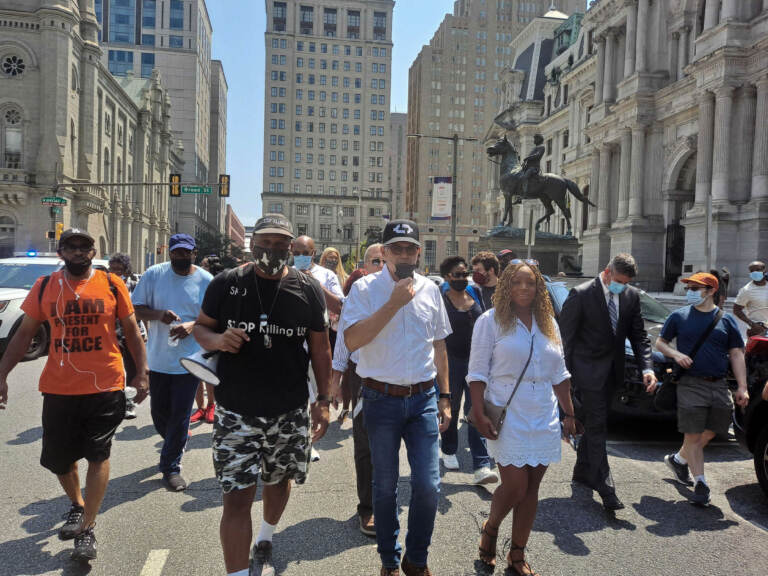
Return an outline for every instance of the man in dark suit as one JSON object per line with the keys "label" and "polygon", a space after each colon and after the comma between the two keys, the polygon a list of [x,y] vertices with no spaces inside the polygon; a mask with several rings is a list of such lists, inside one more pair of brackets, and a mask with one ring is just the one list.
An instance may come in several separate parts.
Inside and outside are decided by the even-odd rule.
{"label": "man in dark suit", "polygon": [[639,366],[643,373],[643,381],[647,391],[653,391],[657,381],[652,368],[650,340],[644,328],[638,290],[627,284],[637,275],[637,264],[630,254],[617,254],[597,278],[573,288],[563,306],[559,321],[566,361],[575,390],[581,401],[581,415],[586,429],[579,446],[572,480],[586,485],[599,493],[607,510],[617,510],[624,507],[616,494],[606,453],[607,416],[613,391],[624,382],[625,339],[629,339]]}

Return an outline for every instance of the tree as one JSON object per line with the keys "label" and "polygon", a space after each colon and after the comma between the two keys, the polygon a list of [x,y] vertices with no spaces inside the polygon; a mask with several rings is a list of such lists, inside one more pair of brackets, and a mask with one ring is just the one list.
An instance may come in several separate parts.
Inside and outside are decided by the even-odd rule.
{"label": "tree", "polygon": [[218,232],[201,232],[196,240],[198,255],[198,264],[206,257],[210,255],[217,255],[220,259],[222,265],[226,268],[231,268],[239,265],[243,259],[243,251],[241,247],[233,243],[231,238]]}

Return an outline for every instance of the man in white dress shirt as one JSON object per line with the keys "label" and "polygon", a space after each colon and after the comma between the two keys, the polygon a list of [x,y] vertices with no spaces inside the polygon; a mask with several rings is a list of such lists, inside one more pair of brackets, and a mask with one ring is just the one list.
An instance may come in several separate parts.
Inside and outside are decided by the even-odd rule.
{"label": "man in white dress shirt", "polygon": [[[357,372],[363,380],[362,392],[364,421],[368,431],[373,464],[373,501],[378,549],[382,562],[381,576],[400,576],[400,566],[406,576],[430,576],[427,559],[439,498],[439,468],[438,447],[439,433],[447,428],[451,418],[448,367],[445,339],[452,331],[438,286],[415,272],[420,252],[419,232],[415,223],[408,220],[393,220],[386,225],[383,235],[383,255],[387,265],[381,272],[369,275],[355,282],[345,304],[343,322],[344,338],[349,351],[358,351]],[[397,498],[399,475],[399,451],[401,440],[405,441],[411,472],[411,493],[405,555],[398,541],[399,528]],[[439,387],[439,403],[434,383],[436,377]]]}

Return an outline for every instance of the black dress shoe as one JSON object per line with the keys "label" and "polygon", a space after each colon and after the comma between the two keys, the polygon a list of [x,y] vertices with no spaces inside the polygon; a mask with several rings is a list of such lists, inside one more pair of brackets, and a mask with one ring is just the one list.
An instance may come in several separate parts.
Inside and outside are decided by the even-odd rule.
{"label": "black dress shoe", "polygon": [[616,495],[614,492],[600,494],[603,501],[603,505],[606,511],[615,511],[623,509],[625,506]]}

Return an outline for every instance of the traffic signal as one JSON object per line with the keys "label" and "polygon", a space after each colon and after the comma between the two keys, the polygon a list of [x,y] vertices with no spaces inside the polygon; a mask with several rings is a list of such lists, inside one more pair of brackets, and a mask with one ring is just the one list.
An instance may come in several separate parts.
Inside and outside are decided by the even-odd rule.
{"label": "traffic signal", "polygon": [[60,222],[57,222],[55,228],[55,240],[59,240],[61,236],[64,229],[64,224]]}
{"label": "traffic signal", "polygon": [[181,197],[181,174],[170,174],[170,197]]}
{"label": "traffic signal", "polygon": [[219,197],[230,197],[230,175],[226,174],[219,174]]}

